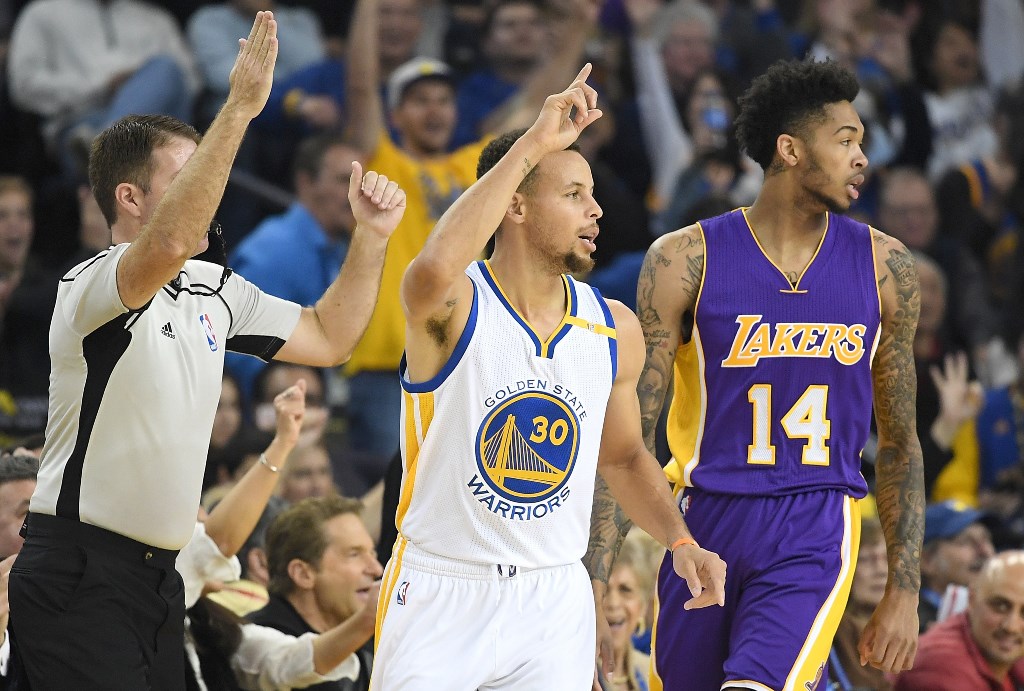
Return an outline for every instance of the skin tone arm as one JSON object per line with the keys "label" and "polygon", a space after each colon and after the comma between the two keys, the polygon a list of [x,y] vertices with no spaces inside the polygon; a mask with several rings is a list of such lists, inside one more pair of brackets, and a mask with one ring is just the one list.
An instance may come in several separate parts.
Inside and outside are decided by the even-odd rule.
{"label": "skin tone arm", "polygon": [[367,326],[376,302],[388,240],[401,220],[406,208],[405,192],[394,183],[373,171],[363,173],[359,162],[353,162],[348,196],[356,222],[349,251],[339,276],[312,308],[303,309],[299,322],[289,339],[276,355],[276,359],[314,366],[335,366],[347,361]]}
{"label": "skin tone arm", "polygon": [[[694,225],[665,235],[655,241],[645,257],[638,283],[637,315],[643,332],[646,350],[645,362],[637,386],[642,433],[647,450],[653,455],[655,444],[655,431],[672,378],[674,355],[684,337],[689,338],[688,329],[684,335],[684,316],[694,310],[702,278],[704,255],[703,237],[698,227]],[[599,475],[594,498],[590,542],[584,560],[596,588],[606,585],[615,560],[632,523],[612,496],[605,481]]]}
{"label": "skin tone arm", "polygon": [[[207,534],[217,545],[220,552],[227,557],[236,555],[256,525],[277,484],[280,475],[261,463],[256,463],[211,511],[204,525]],[[306,381],[300,379],[296,384],[279,394],[274,400],[277,426],[275,436],[264,453],[269,464],[280,469],[286,464],[288,456],[298,440],[305,411]]]}
{"label": "skin tone arm", "polygon": [[[577,138],[580,132],[603,115],[597,107],[597,93],[585,81],[592,68],[588,63],[565,91],[548,97],[535,123],[485,175],[458,198],[439,220],[420,253],[410,264],[403,279],[401,293],[408,324],[407,337],[410,374],[418,379],[432,377],[447,358],[466,322],[471,306],[472,287],[464,269],[480,254],[508,211],[518,188],[526,176],[546,153],[563,150]],[[570,108],[577,107],[577,118],[569,119]]]}
{"label": "skin tone arm", "polygon": [[[278,49],[277,26],[271,12],[258,12],[248,39],[240,39],[239,53],[229,78],[231,85],[227,100],[200,145],[169,186],[150,219],[122,256],[117,269],[117,284],[120,297],[126,308],[137,309],[148,303],[160,288],[175,278],[184,264],[196,251],[222,198],[231,166],[249,122],[263,109],[270,92]],[[119,200],[129,201],[138,188],[128,183],[120,183],[115,192]]]}
{"label": "skin tone arm", "polygon": [[[645,447],[641,430],[640,405],[636,391],[641,369],[643,346],[643,334],[637,319],[627,307],[615,301],[608,301],[616,326],[618,345],[618,371],[608,403],[597,469],[618,502],[637,525],[668,549],[679,538],[691,538],[658,462]],[[717,554],[687,543],[673,550],[673,565],[677,574],[685,579],[694,598],[684,605],[685,609],[694,609],[714,604],[723,605],[726,566]]]}
{"label": "skin tone arm", "polygon": [[886,541],[888,561],[888,579],[884,596],[863,632],[858,646],[861,661],[891,674],[911,668],[917,648],[918,624],[917,607],[920,585],[920,557],[924,526],[925,495],[922,452],[916,429],[916,376],[912,348],[920,307],[920,291],[913,257],[899,241],[873,230],[878,281],[882,304],[882,334],[873,365],[874,404],[878,437],[876,502]]}
{"label": "skin tone arm", "polygon": [[380,92],[379,25],[379,0],[357,0],[350,26],[346,67],[346,102],[349,113],[345,132],[346,140],[358,150],[365,151],[370,159],[376,150],[379,138],[385,127],[384,110]]}

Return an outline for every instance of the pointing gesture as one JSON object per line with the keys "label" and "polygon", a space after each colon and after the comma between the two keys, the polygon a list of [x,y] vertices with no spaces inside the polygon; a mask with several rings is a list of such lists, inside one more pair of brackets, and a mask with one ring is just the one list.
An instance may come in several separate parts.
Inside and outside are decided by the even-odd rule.
{"label": "pointing gesture", "polygon": [[584,129],[603,115],[602,111],[597,108],[597,91],[585,82],[592,70],[592,65],[587,63],[566,90],[548,97],[537,119],[530,129],[532,133],[548,152],[560,151],[572,144]]}
{"label": "pointing gesture", "polygon": [[723,606],[725,599],[726,564],[717,554],[691,544],[678,547],[672,552],[673,566],[676,573],[685,580],[693,598],[684,604],[684,609],[690,610],[715,605]]}

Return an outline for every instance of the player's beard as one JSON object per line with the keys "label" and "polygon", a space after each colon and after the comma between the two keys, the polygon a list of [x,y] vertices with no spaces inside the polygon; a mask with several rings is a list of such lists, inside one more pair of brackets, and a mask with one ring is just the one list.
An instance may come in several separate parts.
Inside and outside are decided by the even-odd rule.
{"label": "player's beard", "polygon": [[821,204],[829,211],[835,214],[843,214],[849,210],[850,206],[849,200],[841,201],[821,191],[833,183],[832,179],[819,164],[817,157],[811,154],[809,167],[802,177],[803,186],[805,191],[812,200]]}

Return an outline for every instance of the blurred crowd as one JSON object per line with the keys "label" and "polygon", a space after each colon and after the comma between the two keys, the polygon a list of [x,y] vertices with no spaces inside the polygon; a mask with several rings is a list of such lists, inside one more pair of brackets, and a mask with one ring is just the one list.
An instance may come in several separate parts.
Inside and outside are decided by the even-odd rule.
{"label": "blurred crowd", "polygon": [[[408,212],[390,242],[380,296],[366,335],[344,370],[321,370],[230,356],[211,442],[203,498],[207,509],[226,499],[272,442],[279,424],[278,395],[304,380],[306,405],[295,447],[247,545],[238,549],[246,581],[219,589],[221,599],[242,614],[279,599],[278,619],[295,612],[293,585],[267,561],[266,532],[274,515],[309,498],[363,497],[362,505],[334,506],[301,519],[312,525],[358,514],[384,561],[392,540],[401,397],[397,371],[405,343],[398,281],[439,217],[474,180],[477,155],[494,134],[531,123],[541,102],[591,61],[604,115],[580,140],[604,212],[594,271],[584,279],[631,306],[644,251],[658,235],[751,202],[761,180],[761,169],[739,151],[732,131],[739,93],[778,58],[834,59],[857,73],[862,89],[854,104],[865,124],[869,175],[850,214],[899,239],[915,252],[921,285],[921,316],[915,341],[919,434],[924,452],[929,507],[923,557],[922,628],[942,619],[948,635],[974,641],[987,665],[1002,640],[977,631],[989,598],[957,589],[997,590],[1018,562],[986,567],[997,553],[1024,547],[1024,19],[1022,0],[357,0],[345,2],[74,0],[4,0],[0,10],[0,447],[36,449],[44,432],[49,381],[48,330],[59,278],[110,244],[109,217],[90,194],[87,171],[90,142],[108,124],[129,113],[166,113],[205,128],[225,99],[237,45],[258,10],[272,9],[279,24],[280,49],[272,95],[238,155],[216,223],[220,239],[203,258],[226,263],[265,291],[311,305],[340,272],[354,222],[345,193],[352,159],[395,179],[408,194]],[[606,615],[619,643],[614,688],[646,688],[645,632],[649,628],[657,555],[640,535],[613,572]],[[884,544],[868,499],[853,593],[829,666],[836,688],[890,688],[891,680],[863,675],[854,644],[884,585]],[[1024,614],[1018,613],[1015,654],[1024,657]],[[300,616],[311,631],[325,631],[338,622]],[[871,447],[864,451],[864,474],[873,478]],[[896,688],[937,688],[908,679]],[[0,474],[0,513],[8,500]]]}

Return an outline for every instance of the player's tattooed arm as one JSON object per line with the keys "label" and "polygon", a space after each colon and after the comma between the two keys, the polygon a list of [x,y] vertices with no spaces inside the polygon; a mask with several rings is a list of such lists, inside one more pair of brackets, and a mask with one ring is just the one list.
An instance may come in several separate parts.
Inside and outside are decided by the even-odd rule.
{"label": "player's tattooed arm", "polygon": [[882,333],[873,368],[874,404],[879,440],[876,462],[876,501],[887,544],[889,569],[889,587],[916,593],[920,587],[920,556],[924,525],[925,493],[922,452],[916,428],[916,373],[913,352],[913,344],[920,308],[920,291],[913,257],[902,243],[876,232],[876,248],[878,285],[882,301]]}
{"label": "player's tattooed arm", "polygon": [[[671,380],[674,354],[682,338],[690,335],[682,330],[688,313],[692,313],[703,275],[704,249],[703,236],[696,225],[666,235],[655,242],[646,255],[638,282],[637,314],[645,337],[646,359],[637,387],[645,446],[654,454],[655,430]],[[590,541],[584,562],[592,578],[606,583],[624,538],[633,524],[611,495],[605,482],[598,475],[593,504]]]}

